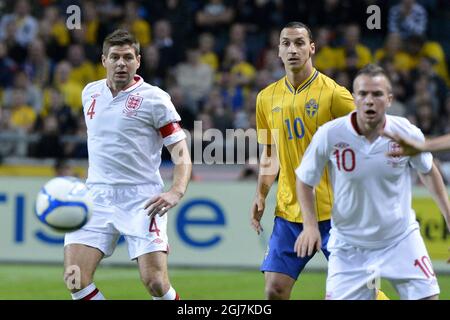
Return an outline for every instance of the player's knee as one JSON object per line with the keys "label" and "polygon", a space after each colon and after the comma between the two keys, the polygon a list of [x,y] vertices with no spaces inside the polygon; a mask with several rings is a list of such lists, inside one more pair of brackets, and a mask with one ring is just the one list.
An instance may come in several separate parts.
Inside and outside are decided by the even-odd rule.
{"label": "player's knee", "polygon": [[266,285],[265,290],[266,299],[271,300],[285,300],[289,299],[290,295],[290,292],[283,286],[279,284],[275,283],[271,283]]}
{"label": "player's knee", "polygon": [[168,282],[160,275],[154,275],[154,276],[143,278],[141,279],[144,284],[152,296],[156,297],[160,297],[162,296],[169,290],[170,286]]}

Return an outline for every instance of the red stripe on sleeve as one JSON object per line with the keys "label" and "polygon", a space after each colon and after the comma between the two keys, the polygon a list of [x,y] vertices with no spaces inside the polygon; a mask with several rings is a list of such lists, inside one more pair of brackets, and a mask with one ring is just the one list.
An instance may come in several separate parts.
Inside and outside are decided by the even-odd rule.
{"label": "red stripe on sleeve", "polygon": [[181,126],[176,122],[172,123],[170,123],[160,128],[159,129],[160,132],[163,138],[169,136],[175,132],[181,130]]}

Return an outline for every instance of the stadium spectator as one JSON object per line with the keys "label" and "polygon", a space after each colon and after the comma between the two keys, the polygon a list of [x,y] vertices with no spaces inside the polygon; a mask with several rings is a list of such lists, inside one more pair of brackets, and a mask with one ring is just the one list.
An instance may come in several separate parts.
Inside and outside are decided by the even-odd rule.
{"label": "stadium spectator", "polygon": [[[80,110],[82,105],[81,100],[81,93],[83,88],[81,84],[70,79],[70,75],[72,70],[71,64],[67,61],[63,60],[56,65],[53,79],[52,83],[54,87],[61,91],[64,96],[64,100],[67,105],[71,108],[74,114],[77,114]],[[44,106],[48,106],[48,93],[46,89],[44,92]]]}
{"label": "stadium spectator", "polygon": [[[279,38],[279,55],[284,64],[286,76],[261,91],[256,102],[256,116],[258,141],[263,147],[260,163],[256,195],[251,210],[251,224],[258,234],[262,233],[261,219],[264,212],[266,198],[274,181],[279,174],[274,226],[265,257],[260,269],[265,275],[265,294],[267,299],[289,299],[296,280],[313,254],[303,258],[298,258],[294,250],[294,243],[304,227],[300,209],[295,190],[295,177],[291,174],[299,164],[313,134],[319,126],[332,119],[346,114],[354,110],[353,98],[346,89],[338,85],[331,79],[315,70],[310,59],[315,53],[315,44],[309,28],[304,24],[297,22],[290,22],[282,29]],[[330,226],[331,205],[331,187],[328,181],[328,172],[325,171],[320,187],[316,189],[316,197],[318,204],[319,226],[324,240],[320,247],[327,257],[329,255],[326,247]],[[318,118],[319,98],[321,117]]]}
{"label": "stadium spectator", "polygon": [[97,10],[96,4],[92,1],[84,1],[82,7],[82,14],[83,18],[82,23],[82,29],[86,29],[86,42],[91,45],[95,45],[98,43],[99,35],[102,32],[100,22],[99,14]]}
{"label": "stadium spectator", "polygon": [[[266,50],[264,53],[263,59],[264,63],[264,68],[261,69],[263,70],[267,70],[272,81],[270,82],[272,82],[281,77],[283,77],[284,73],[284,69],[282,64],[278,56],[278,52],[274,50]],[[258,71],[259,74],[262,71]],[[255,76],[258,77],[258,75]]]}
{"label": "stadium spectator", "polygon": [[59,61],[63,59],[66,55],[66,51],[67,47],[59,44],[58,40],[55,36],[52,31],[52,27],[49,21],[42,19],[39,22],[39,28],[37,40],[43,41],[45,48],[45,52],[49,59],[53,62]]}
{"label": "stadium spectator", "polygon": [[149,45],[143,49],[143,55],[141,61],[140,73],[142,74],[143,78],[147,79],[147,81],[153,85],[160,87],[164,89],[167,81],[167,69],[163,68],[160,63],[160,52],[155,45]]}
{"label": "stadium spectator", "polygon": [[191,132],[193,131],[194,127],[195,115],[194,111],[187,106],[183,90],[178,86],[173,86],[168,89],[168,92],[171,97],[171,100],[177,111],[181,119],[180,123],[183,128]]}
{"label": "stadium spectator", "polygon": [[218,82],[218,87],[220,91],[221,98],[221,102],[224,103],[225,108],[230,108],[231,112],[235,112],[242,109],[244,105],[245,98],[245,94],[244,89],[240,84],[239,86],[237,75],[232,73],[228,71],[223,71],[220,75]]}
{"label": "stadium spectator", "polygon": [[[430,153],[425,153],[415,157],[395,158],[387,157],[385,152],[370,152],[368,149],[391,150],[396,148],[390,139],[380,136],[380,130],[385,127],[391,132],[407,134],[412,139],[424,140],[423,134],[406,120],[386,115],[385,111],[389,107],[392,95],[391,86],[383,70],[375,65],[369,65],[360,71],[353,83],[354,96],[357,111],[323,125],[314,136],[296,172],[297,178],[297,194],[304,218],[305,228],[296,240],[295,251],[299,257],[306,257],[321,248],[322,241],[317,219],[314,189],[321,179],[324,168],[328,165],[333,177],[333,189],[335,193],[332,217],[333,221],[328,247],[330,253],[325,298],[335,300],[375,299],[377,285],[368,286],[381,278],[389,280],[396,289],[402,299],[414,300],[423,299],[438,299],[439,287],[412,207],[411,174],[410,165],[417,170],[421,180],[432,195],[444,217],[450,231],[450,204],[442,178]],[[345,158],[346,153],[352,154],[351,158]],[[421,265],[427,261],[426,269]],[[418,263],[417,257],[422,257]]]}
{"label": "stadium spectator", "polygon": [[214,36],[210,33],[202,33],[199,37],[199,48],[201,56],[200,59],[201,62],[206,64],[210,66],[213,71],[215,72],[218,70],[219,66],[219,60],[218,56],[214,50],[215,45],[215,41]]}
{"label": "stadium spectator", "polygon": [[170,70],[180,61],[181,53],[178,48],[173,39],[172,34],[172,27],[169,21],[163,19],[155,22],[154,27],[154,36],[153,34],[154,41],[154,45],[158,48],[159,52],[161,68],[165,70]]}
{"label": "stadium spectator", "polygon": [[255,65],[257,69],[260,69],[265,67],[266,63],[265,59],[265,55],[267,51],[272,51],[276,53],[278,53],[279,34],[279,30],[277,29],[270,29],[266,34],[266,43],[261,49],[256,59]]}
{"label": "stadium spectator", "polygon": [[333,75],[337,67],[335,56],[336,55],[335,50],[330,44],[332,35],[329,29],[325,27],[322,27],[317,30],[316,34],[315,44],[316,42],[316,52],[313,58],[314,64],[319,71],[329,76]]}
{"label": "stadium spectator", "polygon": [[139,10],[139,6],[137,1],[131,0],[126,0],[124,7],[124,16],[119,26],[124,29],[128,30],[134,34],[142,47],[148,46],[151,42],[151,26],[147,21],[140,17]]}
{"label": "stadium spectator", "polygon": [[56,6],[49,6],[44,9],[44,13],[42,18],[39,22],[45,21],[49,24],[50,34],[55,40],[56,44],[61,47],[67,47],[70,42],[69,30],[68,30],[64,20]]}
{"label": "stadium spectator", "polygon": [[227,4],[224,0],[208,0],[197,12],[195,17],[195,21],[198,28],[204,32],[210,32],[215,35],[222,36],[225,31],[232,22],[235,14],[233,8]]}
{"label": "stadium spectator", "polygon": [[64,157],[65,155],[64,147],[62,142],[60,133],[58,129],[58,120],[56,116],[51,114],[43,119],[42,130],[39,139],[34,148],[33,156],[39,158],[57,158]]}
{"label": "stadium spectator", "polygon": [[192,110],[197,110],[202,101],[205,99],[213,84],[214,79],[214,75],[213,71],[209,65],[205,64],[200,61],[200,51],[196,48],[188,48],[186,54],[186,60],[175,67],[174,76],[177,84],[182,90],[186,100],[185,100]]}
{"label": "stadium spectator", "polygon": [[[212,127],[217,129],[221,131],[225,135],[227,129],[233,128],[233,114],[229,107],[226,104],[223,95],[218,88],[213,88],[208,95],[202,109],[204,114],[207,114],[210,118],[212,123]],[[198,119],[201,120],[201,118]]]}
{"label": "stadium spectator", "polygon": [[42,111],[39,115],[36,121],[35,126],[35,131],[41,131],[43,124],[45,118],[50,115],[54,116],[57,120],[58,124],[58,132],[61,134],[75,134],[77,129],[77,123],[76,118],[73,114],[71,108],[64,103],[64,97],[62,93],[57,89],[53,87],[49,87],[47,90],[49,101],[47,106]]}
{"label": "stadium spectator", "polygon": [[64,147],[65,153],[68,157],[76,159],[88,159],[87,136],[87,130],[86,123],[84,117],[84,115],[81,111],[76,119],[76,131],[70,140],[65,143]]}
{"label": "stadium spectator", "polygon": [[24,48],[36,37],[38,29],[38,23],[35,17],[30,14],[30,3],[26,0],[18,0],[15,4],[13,13],[4,15],[0,21],[0,40],[4,41],[7,37],[8,27],[9,25],[14,31],[14,38],[17,44]]}
{"label": "stadium spectator", "polygon": [[444,102],[447,94],[448,88],[445,82],[435,71],[433,67],[436,61],[434,59],[427,57],[422,57],[419,62],[416,68],[411,71],[411,81],[420,81],[424,77],[427,81],[428,85],[426,89],[431,96],[437,100],[438,107],[435,111],[441,115],[444,111]]}
{"label": "stadium spectator", "polygon": [[[21,133],[19,129],[15,128],[12,124],[11,119],[11,109],[2,107],[0,105],[0,136],[1,140],[0,147],[0,161],[3,161],[3,158],[10,156],[25,156],[27,153],[27,145],[22,142],[20,138],[24,138],[25,133]],[[23,151],[21,154],[19,150],[19,145],[21,145]],[[9,137],[9,139],[6,138]]]}
{"label": "stadium spectator", "polygon": [[229,71],[232,76],[234,76],[236,83],[236,85],[241,87],[245,90],[248,90],[252,84],[255,78],[256,70],[246,59],[243,50],[238,46],[230,44],[226,47],[225,56],[222,65],[222,70]]}
{"label": "stadium spectator", "polygon": [[389,32],[399,33],[404,40],[411,36],[424,36],[426,35],[428,15],[424,7],[416,2],[415,0],[401,0],[401,3],[394,6],[389,10],[388,21],[388,28]]}
{"label": "stadium spectator", "polygon": [[47,55],[45,45],[43,41],[39,38],[34,40],[29,44],[26,59],[23,65],[23,69],[27,76],[30,81],[39,88],[41,89],[50,84],[51,77],[53,66],[51,61]]}
{"label": "stadium spectator", "polygon": [[21,88],[16,88],[9,91],[10,98],[11,100],[9,106],[11,110],[11,126],[17,129],[22,132],[26,133],[30,133],[32,130],[37,116],[36,112],[32,106],[27,104],[26,95],[26,91]]}
{"label": "stadium spectator", "polygon": [[[98,56],[101,52],[101,48],[98,45],[89,43],[87,40],[87,29],[83,27],[82,28],[70,30],[70,36],[71,44],[74,44],[82,46],[87,60],[94,65],[97,80],[98,79],[103,78],[106,74],[100,60],[98,62]],[[65,56],[60,59],[61,61]]]}
{"label": "stadium spectator", "polygon": [[174,40],[180,48],[185,48],[187,44],[193,41],[196,37],[196,33],[193,32],[193,22],[194,16],[191,10],[192,5],[189,1],[177,0],[162,0],[160,1],[144,1],[143,6],[146,6],[150,16],[150,21],[167,20],[173,28],[173,36]]}
{"label": "stadium spectator", "polygon": [[360,42],[360,28],[357,24],[352,24],[345,27],[343,43],[342,45],[336,48],[335,55],[337,69],[341,70],[345,70],[349,72],[353,77],[357,70],[368,64],[372,62],[372,55],[370,49],[361,43]]}
{"label": "stadium spectator", "polygon": [[95,67],[90,61],[86,59],[85,54],[84,47],[80,44],[72,44],[68,47],[67,56],[67,60],[71,65],[71,69],[69,77],[69,81],[80,84],[82,86],[93,81],[97,80],[96,76]]}
{"label": "stadium spectator", "polygon": [[12,85],[13,84],[14,72],[15,72],[17,68],[17,64],[7,55],[7,49],[5,44],[1,42],[0,43],[0,89],[3,89],[8,87]]}
{"label": "stadium spectator", "polygon": [[[107,72],[107,78],[87,85],[83,90],[83,107],[88,134],[89,167],[86,184],[90,186],[94,204],[92,218],[80,229],[65,235],[64,263],[66,279],[68,286],[74,271],[73,266],[78,266],[81,276],[80,287],[69,287],[73,299],[97,300],[104,299],[103,295],[96,287],[93,281],[95,271],[100,261],[113,253],[120,235],[124,235],[128,248],[130,259],[137,261],[142,282],[155,300],[172,300],[180,299],[169,281],[167,266],[168,243],[167,238],[167,211],[176,205],[184,195],[190,176],[192,167],[184,133],[178,123],[180,119],[167,93],[156,87],[147,84],[136,72],[140,65],[139,44],[129,31],[118,29],[105,38],[103,46],[102,62]],[[172,186],[167,192],[163,192],[163,182],[159,172],[161,161],[160,157],[163,144],[167,146],[175,163]]]}
{"label": "stadium spectator", "polygon": [[36,85],[32,84],[26,73],[22,69],[14,74],[14,82],[12,87],[8,88],[4,91],[3,98],[3,105],[10,108],[13,104],[14,97],[13,99],[14,93],[15,95],[19,89],[22,95],[23,93],[23,103],[33,108],[35,114],[36,113],[40,112],[42,108],[42,92],[40,88]]}
{"label": "stadium spectator", "polygon": [[412,60],[411,62],[410,57],[403,49],[403,42],[401,37],[399,33],[389,33],[386,38],[383,48],[380,48],[376,50],[374,58],[375,58],[375,62],[382,64],[384,61],[389,60],[393,62],[396,70],[404,73],[409,71],[411,68]]}
{"label": "stadium spectator", "polygon": [[406,50],[411,60],[411,69],[415,68],[419,64],[421,57],[426,57],[430,58],[434,60],[433,67],[436,73],[445,80],[448,86],[450,85],[450,77],[448,71],[447,63],[444,52],[442,46],[438,42],[434,41],[429,41],[422,37],[416,36],[412,36],[406,40]]}

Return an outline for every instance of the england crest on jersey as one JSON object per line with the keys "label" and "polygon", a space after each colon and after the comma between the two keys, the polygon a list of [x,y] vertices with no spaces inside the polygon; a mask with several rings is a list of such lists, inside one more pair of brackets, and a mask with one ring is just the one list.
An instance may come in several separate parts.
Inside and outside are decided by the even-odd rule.
{"label": "england crest on jersey", "polygon": [[307,115],[311,118],[315,116],[317,112],[318,108],[318,105],[315,99],[311,99],[306,103],[305,107]]}
{"label": "england crest on jersey", "polygon": [[132,95],[130,94],[127,99],[125,106],[125,109],[122,111],[128,116],[133,116],[137,114],[137,111],[140,107],[142,103],[143,99],[143,97],[135,95]]}

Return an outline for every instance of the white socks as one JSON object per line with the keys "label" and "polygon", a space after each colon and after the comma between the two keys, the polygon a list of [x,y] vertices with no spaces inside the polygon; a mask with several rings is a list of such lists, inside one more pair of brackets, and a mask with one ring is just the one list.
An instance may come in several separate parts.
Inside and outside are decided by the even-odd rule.
{"label": "white socks", "polygon": [[105,300],[104,296],[102,294],[96,287],[94,283],[91,283],[86,287],[79,291],[71,294],[73,300]]}
{"label": "white socks", "polygon": [[180,300],[179,296],[178,295],[173,287],[170,287],[170,288],[166,294],[165,294],[161,297],[153,297],[153,300]]}

